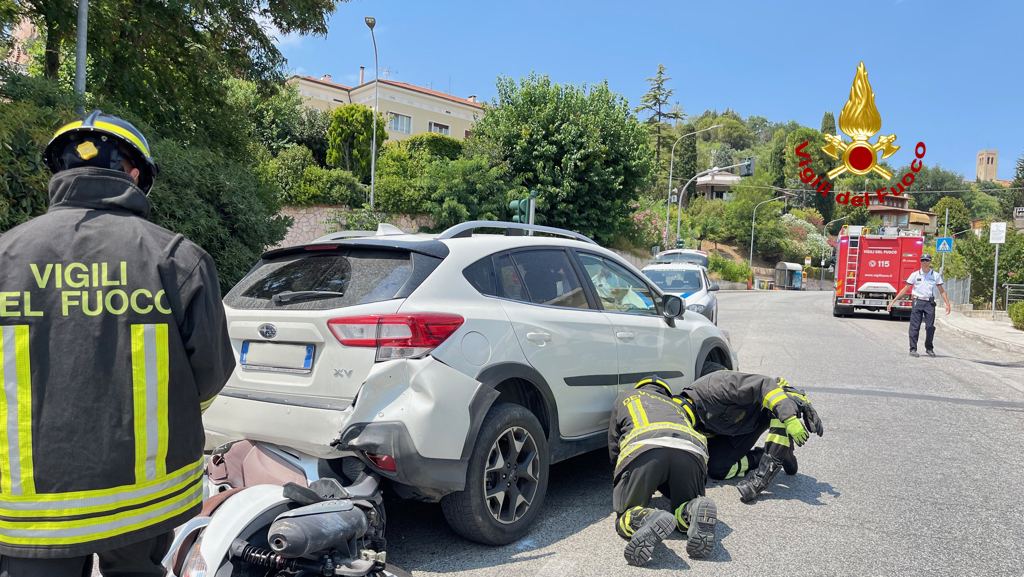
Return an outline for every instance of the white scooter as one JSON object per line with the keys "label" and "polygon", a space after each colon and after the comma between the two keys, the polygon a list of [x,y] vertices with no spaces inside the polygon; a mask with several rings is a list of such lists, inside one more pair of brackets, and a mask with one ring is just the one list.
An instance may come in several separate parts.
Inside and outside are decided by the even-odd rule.
{"label": "white scooter", "polygon": [[241,441],[217,448],[207,462],[207,496],[201,513],[178,530],[164,564],[170,577],[310,577],[314,576],[385,577],[409,575],[386,565],[385,516],[382,500],[380,479],[356,458],[328,462],[269,444]]}

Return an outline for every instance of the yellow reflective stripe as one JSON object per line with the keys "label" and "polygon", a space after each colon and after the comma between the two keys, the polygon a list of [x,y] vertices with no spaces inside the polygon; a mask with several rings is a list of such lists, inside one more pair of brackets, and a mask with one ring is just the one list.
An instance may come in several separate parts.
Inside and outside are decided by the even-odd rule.
{"label": "yellow reflective stripe", "polygon": [[148,324],[144,325],[132,325],[132,364],[135,449],[135,471],[136,483],[157,478],[166,474],[166,458],[168,447],[167,397],[168,393],[168,369],[167,324]]}
{"label": "yellow reflective stripe", "polygon": [[636,398],[634,401],[636,408],[638,414],[640,418],[641,426],[646,426],[650,424],[646,412],[640,399]]}
{"label": "yellow reflective stripe", "polygon": [[169,441],[168,408],[169,365],[168,328],[166,324],[155,325],[157,370],[157,432],[156,477],[162,477],[166,475],[166,464]]}
{"label": "yellow reflective stripe", "polygon": [[691,424],[691,425],[695,425],[696,421],[694,413],[692,410],[689,406],[684,404],[683,407],[684,410],[687,414],[690,420]]}
{"label": "yellow reflective stripe", "polygon": [[782,399],[786,397],[786,393],[779,387],[768,392],[765,396],[763,402],[764,409],[773,409]]}
{"label": "yellow reflective stripe", "polygon": [[739,467],[739,463],[734,463],[727,473],[724,478],[726,479],[730,479],[736,476],[738,472]]}
{"label": "yellow reflective stripe", "polygon": [[654,378],[646,378],[641,380],[636,383],[635,387],[639,387],[654,382]]}
{"label": "yellow reflective stripe", "polygon": [[677,508],[675,512],[675,518],[679,526],[684,530],[688,529],[689,525],[688,521],[685,514],[685,508],[688,502],[687,500]]}
{"label": "yellow reflective stripe", "polygon": [[790,446],[790,442],[788,436],[784,436],[776,434],[769,434],[766,439],[766,443],[773,443],[778,444],[784,446]]}
{"label": "yellow reflective stripe", "polygon": [[[185,513],[202,502],[202,483],[196,483],[195,488],[167,502],[155,504],[149,507],[123,512],[116,515],[100,518],[103,522],[90,530],[96,519],[89,519],[87,525],[82,525],[80,521],[60,523],[41,523],[34,521],[26,522],[32,529],[22,529],[4,530],[0,522],[0,544],[13,545],[29,545],[50,546],[74,544],[101,540],[146,528]],[[133,522],[132,519],[141,515],[142,519]],[[48,525],[60,525],[53,527]]]}
{"label": "yellow reflective stripe", "polygon": [[626,403],[627,408],[630,414],[634,428],[637,428],[641,426],[639,418],[635,410],[633,399],[628,399]]}
{"label": "yellow reflective stripe", "polygon": [[[205,471],[203,468],[197,468],[193,473],[176,483],[156,492],[141,494],[135,497],[92,506],[78,507],[74,506],[74,501],[63,501],[61,504],[66,506],[49,509],[7,509],[0,507],[0,516],[7,517],[29,517],[33,518],[62,517],[98,513],[145,503],[177,492],[194,483],[200,481]],[[174,473],[168,477],[175,477]]]}
{"label": "yellow reflective stripe", "polygon": [[785,427],[781,420],[777,419],[778,418],[773,418],[770,422],[769,427],[772,428],[784,429]]}
{"label": "yellow reflective stripe", "polygon": [[146,399],[146,378],[144,325],[132,325],[132,366],[134,411],[133,416],[135,447],[135,454],[134,458],[136,483],[140,483],[147,479],[145,467],[147,440],[146,435],[147,430]]}
{"label": "yellow reflective stripe", "polygon": [[127,139],[138,147],[147,157],[151,156],[149,149],[138,137],[127,130],[115,124],[100,121],[96,121],[94,127],[109,131],[119,135]]}
{"label": "yellow reflective stripe", "polygon": [[620,454],[616,462],[616,468],[630,455],[638,450],[644,446],[644,445],[638,444],[628,445]]}
{"label": "yellow reflective stripe", "polygon": [[[195,461],[169,474],[164,478],[106,489],[46,494],[41,492],[31,496],[22,496],[6,494],[0,495],[0,507],[9,506],[21,510],[33,509],[32,505],[53,502],[58,510],[66,508],[71,501],[93,500],[116,505],[122,499],[133,499],[137,496],[141,497],[145,496],[147,501],[164,492],[160,485],[166,484],[170,480],[196,477],[204,471],[205,456]],[[8,509],[0,509],[0,514],[7,515]]]}
{"label": "yellow reflective stripe", "polygon": [[11,479],[10,458],[8,429],[6,389],[7,387],[3,369],[5,366],[4,345],[4,332],[0,330],[0,495],[5,496],[11,492]]}
{"label": "yellow reflective stripe", "polygon": [[31,495],[35,493],[32,451],[32,398],[29,335],[29,327],[25,325],[15,326],[15,344],[17,363],[18,448],[21,479],[22,494]]}
{"label": "yellow reflective stripe", "polygon": [[741,476],[745,474],[749,468],[749,458],[745,455],[740,459],[738,472],[737,474]]}
{"label": "yellow reflective stripe", "polygon": [[0,463],[4,470],[0,476],[0,485],[3,489],[2,494],[30,495],[35,492],[33,473],[32,444],[32,400],[29,331],[28,325],[9,325],[0,327],[0,396]]}
{"label": "yellow reflective stripe", "polygon": [[213,397],[200,403],[200,408],[201,412],[205,412],[214,402],[218,396]]}
{"label": "yellow reflective stripe", "polygon": [[669,422],[655,422],[645,426],[636,428],[628,433],[621,441],[622,445],[627,445],[638,436],[649,432],[661,430],[671,430],[685,433],[704,444],[706,444],[706,437],[699,433],[689,426],[677,423]]}

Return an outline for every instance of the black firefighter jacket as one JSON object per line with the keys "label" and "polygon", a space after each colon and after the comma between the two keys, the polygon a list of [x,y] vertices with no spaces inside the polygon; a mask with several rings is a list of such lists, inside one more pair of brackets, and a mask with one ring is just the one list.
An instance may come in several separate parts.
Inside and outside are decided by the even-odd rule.
{"label": "black firefighter jacket", "polygon": [[620,474],[637,455],[659,446],[649,442],[654,439],[671,439],[674,445],[692,447],[691,452],[701,454],[706,462],[707,458],[707,442],[705,436],[693,429],[691,421],[678,403],[658,384],[651,382],[621,393],[614,403],[608,433],[608,444],[611,461],[615,464],[614,478],[618,478]]}
{"label": "black firefighter jacket", "polygon": [[234,366],[215,268],[211,258],[195,244],[146,220],[150,209],[148,198],[122,172],[80,167],[57,174],[50,181],[50,211],[0,236],[0,365],[3,387],[0,397],[0,554],[18,557],[70,557],[116,548],[169,531],[197,513],[201,504],[204,436],[200,412],[221,390]]}
{"label": "black firefighter jacket", "polygon": [[[735,436],[751,433],[761,427],[762,412],[770,411],[782,422],[798,414],[799,407],[782,387],[788,384],[784,379],[755,374],[722,370],[702,377],[683,389],[680,396],[692,400],[693,410],[696,414],[696,426],[702,431],[716,435]],[[692,410],[687,402],[683,410]]]}

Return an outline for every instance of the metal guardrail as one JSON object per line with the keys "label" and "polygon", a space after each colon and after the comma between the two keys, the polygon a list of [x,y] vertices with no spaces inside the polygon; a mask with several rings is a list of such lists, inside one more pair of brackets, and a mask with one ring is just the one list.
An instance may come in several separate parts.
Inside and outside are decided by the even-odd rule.
{"label": "metal guardrail", "polygon": [[952,305],[965,305],[970,303],[971,289],[971,276],[964,278],[953,278],[945,279],[944,285]]}
{"label": "metal guardrail", "polygon": [[1004,310],[1008,311],[1011,304],[1018,302],[1024,301],[1024,284],[1016,284],[1006,283],[1002,286],[1005,290],[1004,303]]}

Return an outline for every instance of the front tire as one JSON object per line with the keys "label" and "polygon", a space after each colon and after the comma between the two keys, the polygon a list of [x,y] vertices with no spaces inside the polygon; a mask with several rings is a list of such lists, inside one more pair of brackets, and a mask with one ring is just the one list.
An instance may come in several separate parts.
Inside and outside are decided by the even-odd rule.
{"label": "front tire", "polygon": [[550,459],[546,436],[537,418],[526,408],[515,404],[503,403],[494,406],[484,419],[468,464],[465,490],[447,495],[441,501],[442,510],[450,527],[461,536],[469,540],[490,545],[504,545],[521,538],[535,521],[546,494]]}
{"label": "front tire", "polygon": [[701,371],[700,378],[716,371],[728,370],[727,367],[715,361],[707,360],[703,365]]}

